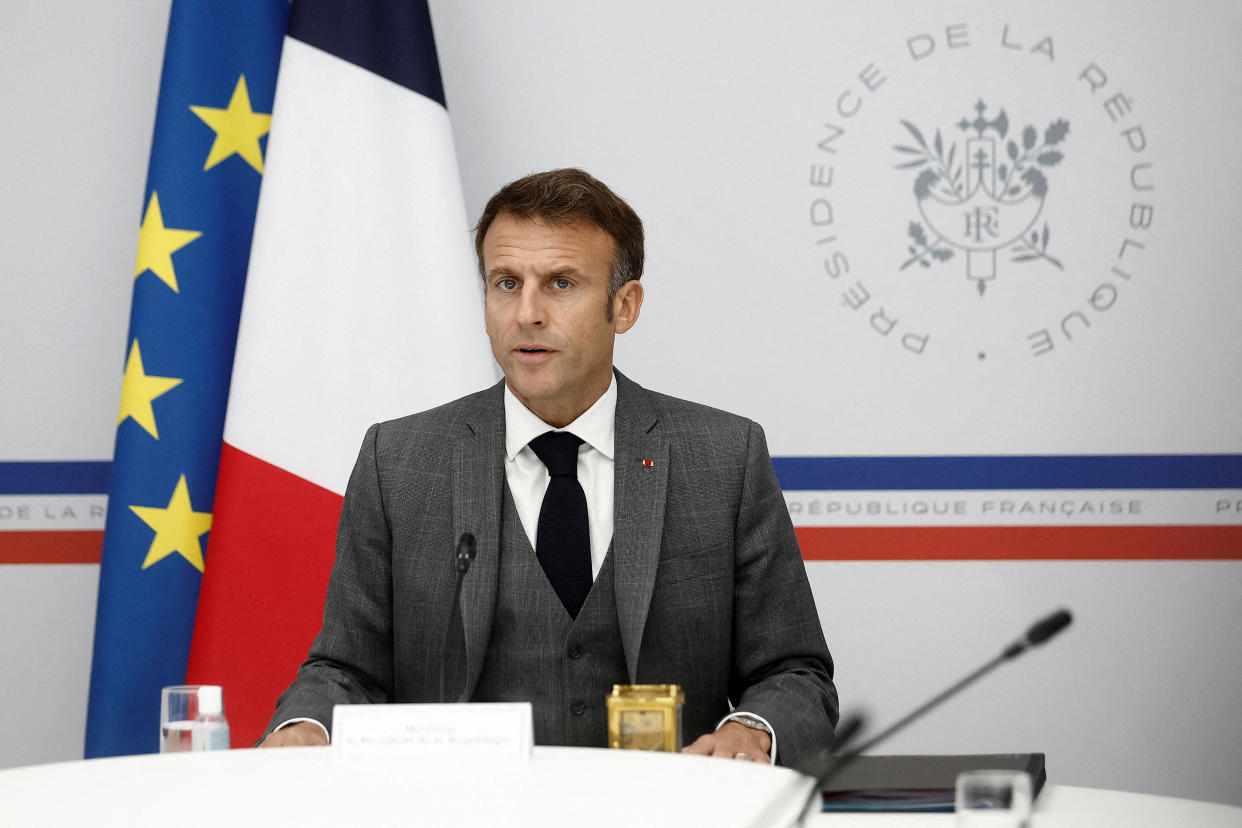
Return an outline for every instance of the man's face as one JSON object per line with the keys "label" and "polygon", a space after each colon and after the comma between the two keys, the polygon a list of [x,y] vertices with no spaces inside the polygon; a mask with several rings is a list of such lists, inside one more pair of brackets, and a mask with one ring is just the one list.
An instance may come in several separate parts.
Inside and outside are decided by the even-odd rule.
{"label": "man's face", "polygon": [[508,386],[524,404],[549,424],[560,427],[573,421],[603,394],[611,380],[614,335],[628,330],[636,321],[642,299],[641,283],[632,280],[623,285],[612,302],[612,320],[607,319],[607,288],[614,249],[613,239],[599,227],[585,222],[558,224],[500,214],[489,227],[482,245],[485,292],[485,324],[494,356],[504,372]]}

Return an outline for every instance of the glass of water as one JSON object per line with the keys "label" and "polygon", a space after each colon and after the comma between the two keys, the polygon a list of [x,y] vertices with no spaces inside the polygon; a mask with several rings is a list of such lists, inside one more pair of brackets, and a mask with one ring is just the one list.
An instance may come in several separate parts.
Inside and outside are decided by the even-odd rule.
{"label": "glass of water", "polygon": [[956,825],[960,828],[1030,828],[1032,804],[1032,787],[1030,775],[1024,771],[1001,770],[977,770],[963,772],[957,777],[955,797]]}
{"label": "glass of water", "polygon": [[160,734],[160,753],[206,750],[229,749],[229,731],[223,708],[222,687],[213,685],[184,685],[163,688],[161,695]]}

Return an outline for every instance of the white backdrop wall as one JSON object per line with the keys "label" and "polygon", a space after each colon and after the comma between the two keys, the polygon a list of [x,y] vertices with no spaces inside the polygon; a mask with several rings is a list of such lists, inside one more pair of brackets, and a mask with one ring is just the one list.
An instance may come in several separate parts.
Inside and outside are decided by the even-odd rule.
{"label": "white backdrop wall", "polygon": [[[773,455],[1242,453],[1242,293],[1233,268],[1242,166],[1233,147],[1242,119],[1242,73],[1233,50],[1242,30],[1235,3],[943,3],[522,2],[431,2],[468,209],[473,216],[499,184],[533,170],[576,164],[606,180],[633,203],[648,225],[647,301],[640,324],[619,343],[618,365],[645,385],[750,415],[766,426]],[[1049,561],[815,561],[808,565],[847,709],[868,709],[877,725],[892,720],[996,651],[1036,616],[1063,604],[1076,610],[1076,625],[1052,647],[1035,652],[888,745],[889,752],[1047,751],[1052,781],[1242,802],[1242,642],[1242,567],[1237,560]],[[135,243],[168,2],[47,4],[18,0],[0,5],[0,106],[17,116],[0,135],[4,188],[0,201],[0,460],[107,460],[111,451]],[[1053,228],[1046,252],[1066,265],[1015,261],[1003,250],[982,298],[962,259],[897,272],[918,207],[894,145],[912,140],[901,119],[961,142],[954,124],[982,98],[990,120],[1004,107],[1017,129],[1068,120],[1063,163],[1049,166],[1041,222]],[[80,757],[97,568],[91,566],[0,566],[0,766]],[[856,283],[874,296],[865,314],[843,303]],[[885,338],[870,313],[881,301],[897,323]],[[849,260],[849,275],[834,280],[823,263],[837,253]],[[905,334],[930,334],[922,354],[901,346]],[[1135,151],[1123,130],[1139,126],[1147,146]],[[1115,89],[1127,99],[1111,116],[1103,101]],[[1155,206],[1147,228],[1135,202]]]}

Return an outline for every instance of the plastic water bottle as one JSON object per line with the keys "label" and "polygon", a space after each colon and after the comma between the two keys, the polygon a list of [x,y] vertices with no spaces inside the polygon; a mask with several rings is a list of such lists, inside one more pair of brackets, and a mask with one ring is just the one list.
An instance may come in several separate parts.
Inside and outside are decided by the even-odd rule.
{"label": "plastic water bottle", "polygon": [[198,688],[198,714],[192,725],[191,751],[220,750],[228,750],[230,745],[229,726],[224,714],[222,690],[220,686],[205,685]]}

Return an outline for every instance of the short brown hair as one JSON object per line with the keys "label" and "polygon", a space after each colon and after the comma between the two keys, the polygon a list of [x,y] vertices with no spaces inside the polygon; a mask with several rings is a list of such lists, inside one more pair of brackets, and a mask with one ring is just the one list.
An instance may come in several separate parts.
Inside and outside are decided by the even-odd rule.
{"label": "short brown hair", "polygon": [[627,281],[641,279],[644,261],[644,238],[641,220],[632,208],[603,183],[581,169],[567,168],[532,174],[505,185],[486,203],[475,229],[475,245],[479,271],[483,275],[483,240],[493,221],[504,212],[525,219],[541,219],[558,225],[586,221],[609,233],[614,242],[614,253],[608,287],[608,314],[610,318],[612,301],[620,287]]}

